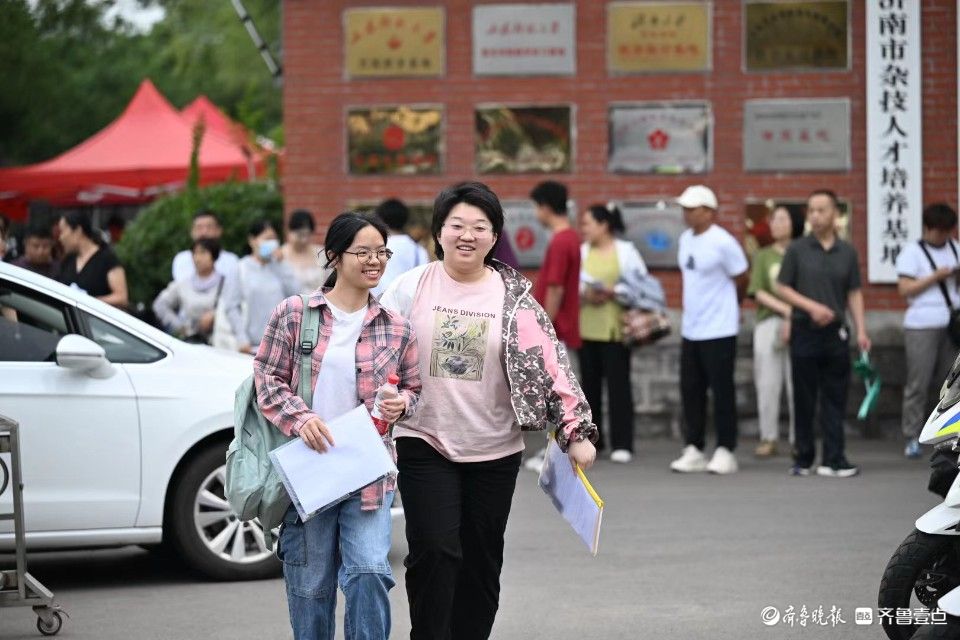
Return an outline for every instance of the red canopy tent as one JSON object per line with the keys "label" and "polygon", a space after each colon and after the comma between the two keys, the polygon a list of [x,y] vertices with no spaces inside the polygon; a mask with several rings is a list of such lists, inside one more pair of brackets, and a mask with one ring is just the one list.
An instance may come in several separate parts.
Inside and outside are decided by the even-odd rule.
{"label": "red canopy tent", "polygon": [[246,129],[240,124],[234,121],[227,116],[211,101],[205,95],[201,95],[179,112],[191,127],[203,120],[206,130],[214,133],[222,138],[233,141],[239,146],[248,146],[249,135]]}
{"label": "red canopy tent", "polygon": [[[87,204],[134,204],[147,201],[162,193],[179,189],[187,181],[193,140],[193,126],[163,97],[149,80],[144,80],[123,113],[113,122],[91,138],[51,160],[37,164],[0,170],[0,210],[16,217],[25,217],[29,200],[42,200],[58,206],[71,206]],[[230,178],[248,179],[253,177],[258,159],[251,152],[217,130],[218,124],[204,116],[207,125],[199,151],[200,183],[206,184],[224,181]]]}

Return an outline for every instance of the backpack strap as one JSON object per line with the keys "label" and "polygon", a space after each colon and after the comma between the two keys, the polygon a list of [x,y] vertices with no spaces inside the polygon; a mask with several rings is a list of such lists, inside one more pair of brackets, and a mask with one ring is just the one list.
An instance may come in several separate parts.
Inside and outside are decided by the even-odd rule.
{"label": "backpack strap", "polygon": [[[947,287],[944,281],[940,280],[938,283],[940,290],[948,308],[953,311],[954,307],[950,298]],[[922,238],[919,242],[920,247],[930,264],[932,271],[936,273],[937,267]],[[956,256],[956,252],[952,244],[948,239],[948,243],[949,243]]]}
{"label": "backpack strap", "polygon": [[312,353],[316,346],[320,317],[320,309],[308,306],[309,296],[301,293],[300,297],[303,304],[303,312],[298,341],[301,355],[301,368],[298,393],[308,407],[312,405],[311,381],[312,377]]}

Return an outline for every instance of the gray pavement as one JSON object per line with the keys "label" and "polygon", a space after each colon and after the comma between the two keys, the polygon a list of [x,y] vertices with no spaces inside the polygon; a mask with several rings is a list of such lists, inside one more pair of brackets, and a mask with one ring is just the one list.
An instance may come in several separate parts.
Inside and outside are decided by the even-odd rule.
{"label": "gray pavement", "polygon": [[[758,462],[751,457],[754,440],[741,443],[741,473],[730,477],[672,475],[666,467],[681,447],[674,441],[644,441],[634,462],[626,467],[601,461],[589,475],[606,503],[599,557],[592,558],[537,488],[535,474],[522,470],[508,530],[500,612],[492,638],[512,639],[585,638],[610,639],[663,638],[719,640],[753,638],[883,638],[880,628],[853,625],[854,608],[875,606],[880,577],[890,555],[913,526],[914,519],[939,501],[926,490],[927,462],[903,460],[898,442],[852,440],[848,444],[848,457],[863,468],[862,476],[849,480],[787,477],[787,458]],[[282,582],[212,583],[199,581],[172,563],[135,548],[107,551],[36,554],[30,557],[30,571],[52,589],[71,616],[59,637],[79,640],[280,639],[291,638]],[[759,618],[765,606],[788,607],[839,607],[846,624],[822,627],[765,627]],[[395,526],[392,559],[398,585],[392,593],[395,638],[408,638],[409,626],[403,582],[403,525]],[[40,637],[29,609],[0,610],[0,640]],[[10,564],[10,556],[0,556],[0,567]]]}

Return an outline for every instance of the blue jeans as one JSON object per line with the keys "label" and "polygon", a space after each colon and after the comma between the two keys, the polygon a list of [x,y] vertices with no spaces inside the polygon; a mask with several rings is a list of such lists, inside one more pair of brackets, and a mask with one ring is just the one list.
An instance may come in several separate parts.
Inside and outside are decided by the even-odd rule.
{"label": "blue jeans", "polygon": [[391,524],[390,507],[393,497],[392,491],[385,498],[383,507],[375,511],[361,511],[359,492],[337,505],[316,515],[305,523],[301,522],[294,507],[290,507],[285,515],[280,533],[277,554],[283,564],[290,618],[295,640],[333,640],[335,632],[336,593],[338,580],[346,600],[344,627],[346,640],[386,640],[390,634],[391,620],[388,592],[395,584],[388,558],[391,542]]}

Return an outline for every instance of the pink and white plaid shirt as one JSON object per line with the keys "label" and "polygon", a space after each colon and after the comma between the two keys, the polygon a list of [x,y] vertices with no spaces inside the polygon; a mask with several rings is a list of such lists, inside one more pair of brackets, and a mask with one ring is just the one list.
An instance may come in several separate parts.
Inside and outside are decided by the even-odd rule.
{"label": "pink and white plaid shirt", "polygon": [[[316,416],[298,394],[302,355],[298,339],[303,316],[303,304],[299,295],[286,299],[276,307],[267,325],[254,362],[254,376],[258,403],[263,415],[286,435],[296,434],[309,419]],[[421,382],[416,339],[409,322],[396,313],[384,308],[371,296],[356,350],[357,398],[371,411],[378,390],[387,380],[388,374],[395,373],[400,377],[399,390],[407,405],[406,415],[414,414],[419,398]],[[318,289],[309,297],[308,306],[320,308],[320,324],[311,362],[311,398],[323,358],[333,330],[333,318],[323,291]],[[392,476],[363,488],[361,494],[362,510],[372,510],[382,507],[385,492],[395,490],[396,478]],[[384,444],[396,460],[396,454],[391,434],[383,436]]]}

